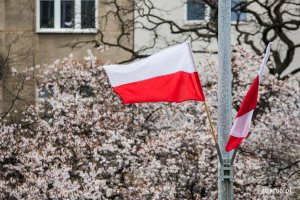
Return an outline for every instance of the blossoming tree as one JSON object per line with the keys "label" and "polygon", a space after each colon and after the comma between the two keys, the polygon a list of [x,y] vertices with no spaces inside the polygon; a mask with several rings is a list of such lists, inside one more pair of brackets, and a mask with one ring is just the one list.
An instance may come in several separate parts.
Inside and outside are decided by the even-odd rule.
{"label": "blossoming tree", "polygon": [[[28,78],[36,79],[39,92],[39,97],[36,104],[25,109],[19,120],[9,120],[8,115],[0,121],[0,199],[217,199],[217,156],[202,103],[191,101],[179,104],[169,103],[122,105],[119,98],[112,91],[99,61],[90,52],[83,62],[75,61],[72,56],[43,67],[37,75],[32,75],[27,70]],[[255,112],[251,135],[239,149],[234,170],[236,199],[278,199],[297,198],[299,191],[300,140],[297,135],[300,131],[300,119],[299,82],[292,77],[282,81],[267,73],[261,87],[258,107]],[[233,58],[233,94],[234,115],[258,69],[261,57],[251,55],[241,47],[235,47]],[[212,111],[212,117],[216,122],[217,96],[217,81],[215,64],[209,60],[199,66],[203,88]],[[277,188],[285,189],[292,188],[292,193],[266,193],[264,188],[270,189]]]}

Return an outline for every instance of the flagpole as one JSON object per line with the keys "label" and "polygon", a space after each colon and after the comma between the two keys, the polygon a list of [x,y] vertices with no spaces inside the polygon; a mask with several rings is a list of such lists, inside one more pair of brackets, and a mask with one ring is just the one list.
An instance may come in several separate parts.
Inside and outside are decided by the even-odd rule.
{"label": "flagpole", "polygon": [[232,83],[231,60],[231,0],[218,0],[218,131],[218,145],[220,149],[221,153],[221,159],[224,163],[220,162],[219,166],[218,175],[218,200],[233,200],[233,170],[230,158],[231,158],[231,153],[226,153],[225,148],[226,144],[229,137],[230,132],[230,128],[232,125]]}
{"label": "flagpole", "polygon": [[211,134],[212,133],[215,144],[216,146],[218,143],[217,138],[214,127],[213,126],[212,122],[208,108],[206,101],[204,101],[205,109],[207,114],[207,118],[208,118],[211,130]]}

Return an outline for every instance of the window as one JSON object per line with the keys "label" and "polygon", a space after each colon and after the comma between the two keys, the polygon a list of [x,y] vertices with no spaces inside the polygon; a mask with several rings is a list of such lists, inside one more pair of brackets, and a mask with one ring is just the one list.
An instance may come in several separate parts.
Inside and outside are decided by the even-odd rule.
{"label": "window", "polygon": [[40,13],[41,11],[40,20],[40,27],[43,28],[54,28],[54,1],[52,0],[44,0],[40,2]]}
{"label": "window", "polygon": [[74,28],[74,27],[75,19],[74,21],[75,15],[75,9],[74,0],[61,0],[61,26],[59,27],[64,28]]}
{"label": "window", "polygon": [[[204,1],[200,0],[187,0],[186,7],[186,21],[189,22],[197,22],[207,20],[211,19],[210,18],[210,14],[211,10],[210,8]],[[231,20],[232,22],[236,22],[237,20],[242,21],[246,21],[246,13],[240,11],[240,9],[242,2],[246,1],[244,0],[232,0],[231,3],[232,12],[231,13]]]}
{"label": "window", "polygon": [[208,6],[201,0],[187,0],[186,9],[186,20],[189,22],[195,22],[199,21],[208,20],[209,18],[209,13]]}
{"label": "window", "polygon": [[37,0],[37,32],[44,33],[42,32],[49,33],[95,33],[97,28],[97,0]]}
{"label": "window", "polygon": [[95,6],[95,2],[92,0],[82,0],[81,5],[81,28],[95,28],[95,15],[91,15],[90,11],[92,10],[96,10]]}
{"label": "window", "polygon": [[244,0],[232,0],[231,5],[232,10],[231,15],[231,21],[235,22],[239,20],[240,21],[246,21],[246,13],[240,11],[240,9],[241,5]]}

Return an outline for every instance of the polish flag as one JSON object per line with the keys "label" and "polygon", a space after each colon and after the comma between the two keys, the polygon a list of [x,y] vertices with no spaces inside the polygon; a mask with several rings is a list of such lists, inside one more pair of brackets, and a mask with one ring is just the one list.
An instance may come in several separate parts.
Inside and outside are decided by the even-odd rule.
{"label": "polish flag", "polygon": [[121,97],[123,104],[147,102],[177,102],[177,103],[189,100],[205,101],[205,99],[197,71],[195,65],[193,56],[190,45],[189,43],[183,43],[165,49],[151,56],[129,64],[119,65],[109,65],[104,67],[109,79],[111,85],[116,93]]}
{"label": "polish flag", "polygon": [[257,76],[252,84],[243,101],[240,107],[235,120],[233,126],[231,130],[229,139],[225,148],[227,152],[232,150],[236,148],[242,143],[243,139],[248,137],[251,121],[254,109],[256,108],[258,97],[259,83],[261,82],[263,74],[264,68],[265,67],[268,60],[272,43],[269,43],[264,58],[260,67],[260,69]]}

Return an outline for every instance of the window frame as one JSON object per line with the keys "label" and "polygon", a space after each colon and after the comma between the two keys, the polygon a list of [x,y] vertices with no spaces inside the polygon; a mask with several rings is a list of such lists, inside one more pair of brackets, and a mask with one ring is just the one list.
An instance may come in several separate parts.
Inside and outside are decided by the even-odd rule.
{"label": "window frame", "polygon": [[204,19],[205,20],[188,20],[188,0],[187,0],[183,3],[185,4],[184,7],[184,23],[188,25],[198,24],[204,22],[208,22],[210,19],[210,15],[211,9],[209,5],[208,7],[208,5],[204,3],[205,4]]}
{"label": "window frame", "polygon": [[94,0],[95,2],[95,28],[88,28],[82,29],[81,26],[81,0],[74,0],[75,7],[74,10],[74,18],[75,24],[74,28],[61,28],[61,0],[53,0],[54,2],[54,28],[41,28],[40,25],[40,16],[41,12],[40,5],[40,0],[36,0],[36,32],[39,33],[97,33],[97,31],[99,27],[98,20],[98,0]]}

